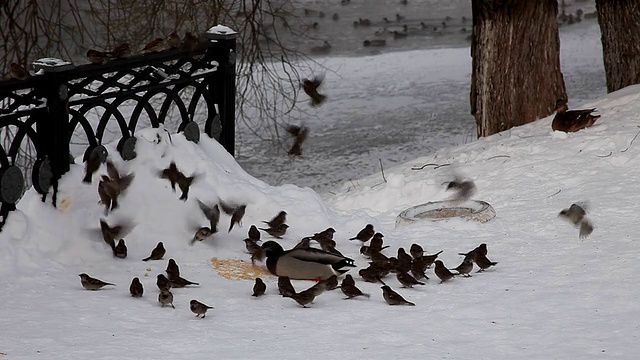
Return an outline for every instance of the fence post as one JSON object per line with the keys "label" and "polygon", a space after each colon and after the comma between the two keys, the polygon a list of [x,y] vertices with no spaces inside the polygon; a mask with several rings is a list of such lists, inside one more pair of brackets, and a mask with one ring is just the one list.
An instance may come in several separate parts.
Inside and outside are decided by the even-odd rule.
{"label": "fence post", "polygon": [[70,155],[69,142],[70,137],[69,130],[69,90],[65,79],[56,73],[71,69],[70,63],[61,61],[53,64],[42,64],[37,61],[33,64],[35,69],[44,71],[43,76],[47,78],[46,86],[43,90],[43,94],[47,101],[47,118],[39,118],[36,125],[39,136],[46,154],[49,157],[52,175],[51,184],[53,188],[52,203],[54,207],[57,206],[58,181],[70,168],[69,153]]}
{"label": "fence post", "polygon": [[218,26],[211,28],[206,34],[206,38],[219,42],[219,47],[215,47],[215,59],[218,63],[218,68],[212,78],[213,81],[208,84],[208,88],[216,101],[220,118],[222,130],[220,138],[220,144],[233,156],[235,156],[235,107],[236,85],[236,43],[237,33],[229,28],[222,26]]}

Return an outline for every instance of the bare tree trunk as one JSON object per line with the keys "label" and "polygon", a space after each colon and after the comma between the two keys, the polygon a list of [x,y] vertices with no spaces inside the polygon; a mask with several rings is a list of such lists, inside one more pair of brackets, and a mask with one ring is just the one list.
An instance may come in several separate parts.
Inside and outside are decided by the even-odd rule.
{"label": "bare tree trunk", "polygon": [[607,87],[609,93],[630,85],[640,83],[640,1],[634,0],[595,0],[600,28]]}
{"label": "bare tree trunk", "polygon": [[557,0],[472,0],[473,28],[471,51],[472,59],[471,112],[476,120],[478,137],[488,136],[513,127],[525,124],[550,115],[557,100],[561,98],[566,100],[566,92],[563,78],[560,70],[558,25],[556,20],[558,5]]}

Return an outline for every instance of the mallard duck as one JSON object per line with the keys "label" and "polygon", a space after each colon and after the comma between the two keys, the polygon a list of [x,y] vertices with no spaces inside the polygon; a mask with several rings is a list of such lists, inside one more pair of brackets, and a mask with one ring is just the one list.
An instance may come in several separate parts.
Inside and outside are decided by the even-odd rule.
{"label": "mallard duck", "polygon": [[556,114],[552,122],[552,128],[554,131],[575,132],[593,125],[600,116],[591,114],[596,110],[595,108],[579,110],[573,110],[569,111],[565,99],[559,99],[556,103],[556,109],[555,107]]}
{"label": "mallard duck", "polygon": [[274,241],[267,241],[261,246],[265,250],[266,260],[266,266],[271,273],[277,276],[286,276],[291,279],[304,280],[324,280],[336,274],[342,274],[350,270],[348,267],[355,267],[354,260],[318,249],[312,248],[303,248],[293,249],[285,251],[279,244]]}

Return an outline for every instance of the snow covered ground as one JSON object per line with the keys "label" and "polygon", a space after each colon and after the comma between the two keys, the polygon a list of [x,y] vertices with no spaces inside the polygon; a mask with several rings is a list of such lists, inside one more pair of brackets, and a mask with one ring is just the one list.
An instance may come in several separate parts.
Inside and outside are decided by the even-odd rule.
{"label": "snow covered ground", "polygon": [[[62,179],[58,210],[43,202],[32,189],[25,195],[0,235],[0,273],[4,280],[0,311],[0,357],[8,359],[136,359],[357,358],[527,359],[578,358],[583,359],[634,358],[640,349],[640,308],[636,305],[640,284],[634,275],[638,262],[635,217],[640,195],[640,119],[640,86],[633,86],[584,105],[597,107],[603,117],[592,128],[572,134],[552,133],[550,118],[457,147],[442,149],[385,171],[385,180],[379,172],[324,200],[312,190],[291,185],[271,186],[248,175],[216,142],[205,138],[196,145],[175,134],[170,145],[161,130],[147,129],[138,142],[137,158],[124,164],[115,154],[113,159],[122,172],[135,172],[135,180],[121,202],[121,207],[106,218],[110,225],[127,218],[138,224],[125,238],[130,251],[127,259],[115,259],[97,232],[103,214],[98,202],[95,178],[92,185],[81,184],[83,166],[78,164]],[[449,268],[462,261],[457,252],[466,251],[486,242],[489,258],[500,263],[488,271],[440,285],[430,269],[427,285],[403,290],[392,276],[385,281],[416,307],[391,307],[384,302],[379,285],[363,282],[352,269],[357,284],[371,299],[344,300],[339,290],[322,294],[309,309],[278,295],[274,277],[265,276],[267,296],[251,298],[252,280],[229,280],[217,274],[209,259],[247,259],[243,242],[249,225],[269,219],[284,208],[289,214],[290,230],[280,242],[287,249],[304,236],[334,226],[338,248],[362,267],[367,262],[358,252],[359,246],[347,240],[369,222],[385,235],[388,256],[417,242],[429,253],[444,250],[440,257]],[[443,185],[457,171],[475,180],[479,190],[474,198],[491,203],[498,216],[485,224],[461,220],[425,221],[394,228],[397,213],[413,205],[448,198]],[[214,201],[218,198],[248,204],[243,226],[191,246],[192,225],[206,225],[195,200]],[[174,290],[176,310],[158,305],[155,277],[165,269],[168,257],[176,260],[184,277],[199,282],[201,286]],[[180,201],[167,182],[156,177],[156,171],[174,160],[185,174],[200,173],[187,202]],[[588,239],[579,239],[577,229],[557,217],[559,211],[576,201],[589,201],[588,214],[596,228]],[[78,274],[84,272],[118,286],[95,292],[82,290]],[[197,319],[189,310],[189,300],[197,299],[214,307],[205,319]],[[164,242],[168,252],[163,261],[142,262],[159,240]],[[129,297],[128,286],[135,275],[145,285],[145,295],[139,299]],[[312,285],[308,280],[293,282],[298,291]],[[434,165],[412,170],[427,164],[451,164],[434,169]],[[230,218],[223,215],[220,226],[224,229]]]}

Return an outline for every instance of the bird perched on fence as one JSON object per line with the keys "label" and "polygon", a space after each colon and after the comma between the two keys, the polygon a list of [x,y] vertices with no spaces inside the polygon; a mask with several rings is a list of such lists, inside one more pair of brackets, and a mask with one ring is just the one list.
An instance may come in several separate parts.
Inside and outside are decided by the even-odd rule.
{"label": "bird perched on fence", "polygon": [[316,107],[322,104],[326,101],[327,97],[319,93],[318,90],[324,80],[324,75],[318,75],[320,76],[315,76],[309,79],[304,79],[302,85],[304,92],[311,98],[310,103],[311,107]]}
{"label": "bird perched on fence", "polygon": [[91,49],[87,51],[86,56],[89,61],[93,64],[103,64],[107,62],[111,57],[110,53],[98,51],[93,49]]}
{"label": "bird perched on fence", "polygon": [[129,43],[125,42],[118,45],[110,52],[111,56],[116,59],[123,58],[129,56],[131,53],[131,46]]}
{"label": "bird perched on fence", "polygon": [[182,47],[186,50],[190,52],[193,52],[197,47],[199,43],[199,41],[198,36],[197,36],[190,32],[186,32],[182,42]]}
{"label": "bird perched on fence", "polygon": [[590,235],[593,230],[593,226],[586,216],[586,210],[585,212],[586,205],[582,203],[582,206],[574,203],[568,208],[564,209],[560,212],[558,216],[564,218],[570,222],[574,225],[580,227],[579,236],[580,238],[584,238]]}
{"label": "bird perched on fence", "polygon": [[115,284],[105,282],[96,278],[91,277],[85,273],[81,273],[83,274],[79,274],[81,281],[82,286],[87,290],[91,290],[93,291],[98,290],[105,286],[110,285],[115,286]]}
{"label": "bird perched on fence", "polygon": [[144,48],[141,50],[144,52],[159,52],[164,50],[165,48],[165,42],[163,38],[159,37],[155,39],[146,44]]}
{"label": "bird perched on fence", "polygon": [[289,151],[288,150],[288,155],[297,156],[302,156],[302,149],[301,147],[308,135],[309,130],[306,126],[289,125],[286,129],[289,134],[293,137],[293,143]]}
{"label": "bird perched on fence", "polygon": [[31,76],[30,75],[30,74],[25,67],[17,63],[11,63],[10,66],[10,76],[15,79],[22,80],[24,80]]}
{"label": "bird perched on fence", "polygon": [[600,116],[591,114],[596,110],[595,108],[579,110],[568,110],[568,106],[565,99],[557,99],[555,110],[556,114],[552,122],[552,128],[554,131],[575,132],[593,125]]}
{"label": "bird perched on fence", "polygon": [[180,37],[176,31],[174,31],[168,36],[166,41],[169,48],[177,48],[181,46],[182,42],[181,38]]}

